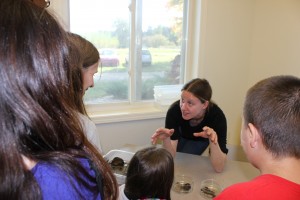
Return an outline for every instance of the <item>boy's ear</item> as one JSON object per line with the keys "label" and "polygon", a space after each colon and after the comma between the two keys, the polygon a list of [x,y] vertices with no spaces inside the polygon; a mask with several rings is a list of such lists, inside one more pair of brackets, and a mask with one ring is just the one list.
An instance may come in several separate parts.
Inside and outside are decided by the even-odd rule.
{"label": "boy's ear", "polygon": [[249,140],[251,148],[256,148],[258,144],[258,140],[259,141],[261,136],[260,135],[257,128],[251,123],[248,123],[249,132],[248,133]]}

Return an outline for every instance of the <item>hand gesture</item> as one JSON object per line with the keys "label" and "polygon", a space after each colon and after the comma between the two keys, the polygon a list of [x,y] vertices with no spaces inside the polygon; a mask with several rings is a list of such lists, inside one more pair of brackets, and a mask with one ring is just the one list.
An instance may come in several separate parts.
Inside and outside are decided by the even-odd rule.
{"label": "hand gesture", "polygon": [[213,129],[206,126],[204,128],[203,126],[203,130],[202,132],[194,133],[194,136],[199,137],[209,138],[210,142],[215,143],[213,144],[217,144],[218,138],[216,133]]}
{"label": "hand gesture", "polygon": [[158,138],[159,139],[164,140],[168,138],[170,138],[170,136],[174,133],[174,129],[160,128],[159,129],[158,128],[154,134],[153,134],[151,138],[152,144],[156,144]]}

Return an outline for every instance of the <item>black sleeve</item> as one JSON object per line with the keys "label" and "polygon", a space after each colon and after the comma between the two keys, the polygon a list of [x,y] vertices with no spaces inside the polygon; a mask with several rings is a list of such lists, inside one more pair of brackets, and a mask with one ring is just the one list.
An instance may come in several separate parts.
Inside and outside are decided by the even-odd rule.
{"label": "black sleeve", "polygon": [[165,128],[172,129],[174,129],[174,132],[172,136],[171,135],[171,140],[178,140],[179,138],[179,128],[181,113],[179,105],[179,101],[175,101],[170,107],[167,112],[165,122]]}
{"label": "black sleeve", "polygon": [[228,152],[228,150],[226,146],[227,142],[227,123],[225,115],[221,109],[216,105],[215,104],[212,108],[212,111],[208,125],[211,129],[212,127],[216,133],[217,133],[219,146],[223,153],[227,154]]}

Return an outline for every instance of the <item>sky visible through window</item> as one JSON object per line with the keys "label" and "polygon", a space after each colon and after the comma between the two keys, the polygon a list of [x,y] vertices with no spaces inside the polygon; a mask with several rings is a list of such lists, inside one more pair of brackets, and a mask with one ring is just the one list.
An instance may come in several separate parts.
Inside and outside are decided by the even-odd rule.
{"label": "sky visible through window", "polygon": [[[112,31],[114,27],[111,22],[115,19],[124,19],[129,20],[129,1],[123,0],[111,0],[107,1],[95,0],[85,0],[83,4],[81,0],[70,0],[70,5],[72,12],[82,14],[71,15],[71,28],[73,32],[79,33],[84,31],[87,32],[94,32],[99,30],[99,29],[103,30]],[[176,14],[167,9],[166,5],[169,0],[143,0],[143,7],[148,8],[143,11],[144,18],[143,23],[143,31],[149,27],[154,28],[158,26],[169,26],[172,22],[172,20]]]}

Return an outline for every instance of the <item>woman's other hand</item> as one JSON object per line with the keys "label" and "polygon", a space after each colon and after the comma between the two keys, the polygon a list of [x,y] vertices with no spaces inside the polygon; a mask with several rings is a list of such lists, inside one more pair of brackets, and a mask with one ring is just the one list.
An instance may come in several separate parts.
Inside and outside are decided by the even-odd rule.
{"label": "woman's other hand", "polygon": [[213,144],[217,144],[218,138],[216,133],[213,129],[206,126],[204,128],[203,126],[203,131],[201,132],[194,133],[194,136],[199,137],[209,138],[210,142],[215,143]]}
{"label": "woman's other hand", "polygon": [[152,144],[156,144],[158,139],[164,140],[168,138],[170,138],[170,136],[174,133],[174,129],[160,128],[159,129],[158,128],[152,136],[151,139]]}

